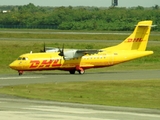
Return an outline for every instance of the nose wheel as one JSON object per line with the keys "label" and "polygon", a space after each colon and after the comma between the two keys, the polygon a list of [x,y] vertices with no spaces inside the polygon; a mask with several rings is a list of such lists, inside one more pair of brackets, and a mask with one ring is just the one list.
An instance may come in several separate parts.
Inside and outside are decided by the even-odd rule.
{"label": "nose wheel", "polygon": [[19,76],[21,76],[23,73],[23,71],[18,71]]}

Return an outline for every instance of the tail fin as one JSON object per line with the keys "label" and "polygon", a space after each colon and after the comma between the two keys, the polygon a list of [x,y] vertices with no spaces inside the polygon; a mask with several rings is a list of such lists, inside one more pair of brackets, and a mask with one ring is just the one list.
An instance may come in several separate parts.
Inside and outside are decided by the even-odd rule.
{"label": "tail fin", "polygon": [[148,40],[150,33],[150,32],[152,25],[152,21],[142,21],[138,23],[135,28],[132,34],[121,43],[119,45],[107,48],[108,49],[126,50],[132,50],[145,51],[146,49],[146,45],[147,47]]}

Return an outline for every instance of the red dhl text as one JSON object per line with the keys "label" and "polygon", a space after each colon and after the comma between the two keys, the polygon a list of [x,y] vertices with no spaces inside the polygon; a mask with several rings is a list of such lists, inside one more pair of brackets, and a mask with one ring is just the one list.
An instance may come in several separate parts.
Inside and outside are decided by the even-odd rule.
{"label": "red dhl text", "polygon": [[62,65],[58,62],[61,60],[57,59],[54,59],[56,60],[41,60],[43,61],[38,60],[34,60],[30,61],[31,64],[29,68],[47,68],[57,66],[58,66]]}

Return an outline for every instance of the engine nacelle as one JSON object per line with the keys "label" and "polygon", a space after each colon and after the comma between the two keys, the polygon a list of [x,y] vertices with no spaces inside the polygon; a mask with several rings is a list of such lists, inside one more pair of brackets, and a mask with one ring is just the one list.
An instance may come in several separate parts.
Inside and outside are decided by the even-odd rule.
{"label": "engine nacelle", "polygon": [[75,52],[78,50],[73,50],[75,49],[72,50],[64,51],[64,58],[67,60],[78,57],[80,56]]}

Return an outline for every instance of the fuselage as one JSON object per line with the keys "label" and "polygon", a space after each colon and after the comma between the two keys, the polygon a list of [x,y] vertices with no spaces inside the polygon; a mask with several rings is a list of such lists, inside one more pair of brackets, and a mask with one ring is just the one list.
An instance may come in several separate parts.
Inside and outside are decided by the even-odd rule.
{"label": "fuselage", "polygon": [[9,66],[13,69],[17,70],[18,71],[26,71],[45,70],[65,70],[69,71],[75,69],[76,69],[77,66],[84,69],[84,70],[87,69],[93,68],[106,67],[110,66],[124,62],[141,57],[152,54],[154,52],[150,51],[141,51],[143,52],[137,51],[126,51],[120,50],[122,51],[110,51],[100,52],[97,54],[93,54],[89,55],[87,54],[82,57],[75,58],[68,60],[64,60],[64,58],[63,57],[58,55],[58,52],[52,53],[34,53],[24,54],[20,56],[19,57],[18,59],[12,62]]}

